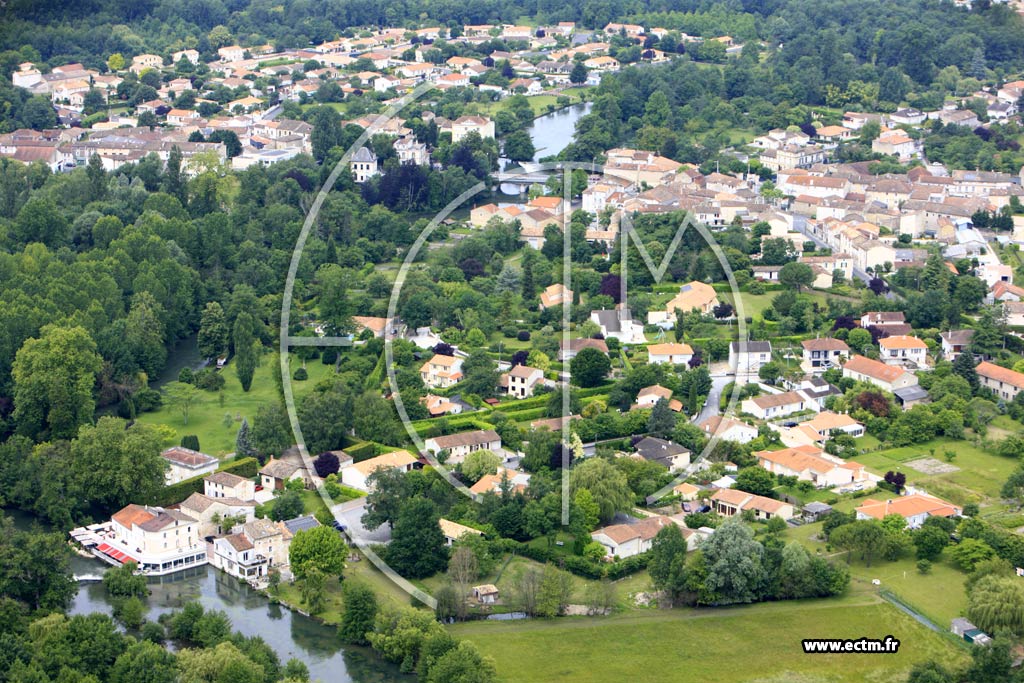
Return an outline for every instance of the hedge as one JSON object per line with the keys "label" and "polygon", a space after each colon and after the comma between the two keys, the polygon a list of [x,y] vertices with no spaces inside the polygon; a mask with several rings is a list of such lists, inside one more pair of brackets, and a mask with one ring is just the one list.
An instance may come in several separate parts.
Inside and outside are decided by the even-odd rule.
{"label": "hedge", "polygon": [[376,456],[379,452],[379,445],[373,442],[365,441],[345,448],[345,452],[352,457],[353,462],[359,462]]}
{"label": "hedge", "polygon": [[[202,493],[204,489],[203,479],[208,475],[202,475],[162,488],[151,497],[147,504],[155,506],[166,506],[182,502],[193,493]],[[230,460],[218,468],[218,472],[228,472],[242,477],[249,478],[255,477],[260,468],[258,460],[252,457]]]}
{"label": "hedge", "polygon": [[556,556],[544,546],[534,546],[505,538],[491,540],[491,547],[499,551],[516,554],[541,563],[561,562],[564,569],[575,575],[592,580],[598,580],[605,578],[616,580],[643,570],[647,567],[650,557],[648,552],[610,563],[597,563],[577,555]]}

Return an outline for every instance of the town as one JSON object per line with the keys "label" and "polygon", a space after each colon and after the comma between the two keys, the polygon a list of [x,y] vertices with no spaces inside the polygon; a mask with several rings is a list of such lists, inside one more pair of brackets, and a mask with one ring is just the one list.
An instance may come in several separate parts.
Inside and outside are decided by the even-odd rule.
{"label": "town", "polygon": [[[1024,27],[1014,3],[924,3],[920,24],[883,2],[876,7],[897,27],[862,55],[848,10],[838,9],[840,28],[782,26],[799,9],[680,11],[456,14],[329,26],[307,17],[300,35],[252,28],[280,11],[243,4],[194,37],[152,41],[151,8],[108,28],[115,38],[90,51],[8,40],[0,57],[0,369],[0,498],[5,510],[0,592],[11,619],[10,681],[55,680],[62,670],[109,670],[99,680],[128,681],[152,658],[175,680],[231,680],[230,666],[253,672],[253,680],[363,679],[352,652],[381,680],[621,680],[644,668],[631,642],[653,647],[647,681],[687,669],[707,680],[760,680],[760,674],[913,681],[1013,681],[1024,645],[1024,438],[1024,154],[1020,153],[1024,69],[999,32]],[[833,661],[804,655],[799,640],[898,638],[899,652]],[[60,629],[86,653],[106,651],[79,633],[116,633],[117,652],[58,666],[45,658],[42,632]],[[290,636],[271,624],[286,613]]]}

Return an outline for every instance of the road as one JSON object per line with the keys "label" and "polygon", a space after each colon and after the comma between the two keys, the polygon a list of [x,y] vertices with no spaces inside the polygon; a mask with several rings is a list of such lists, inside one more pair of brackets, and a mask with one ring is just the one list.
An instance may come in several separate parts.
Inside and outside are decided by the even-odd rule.
{"label": "road", "polygon": [[346,534],[355,546],[361,547],[374,544],[381,544],[389,542],[391,538],[391,530],[389,525],[385,524],[372,531],[365,528],[361,522],[361,518],[365,512],[366,499],[365,497],[332,506],[331,509],[336,519],[340,520],[346,527]]}
{"label": "road", "polygon": [[696,423],[700,423],[709,417],[719,414],[720,399],[727,384],[733,381],[733,376],[730,374],[721,374],[717,375],[712,375],[712,387],[705,404],[701,411],[691,420]]}

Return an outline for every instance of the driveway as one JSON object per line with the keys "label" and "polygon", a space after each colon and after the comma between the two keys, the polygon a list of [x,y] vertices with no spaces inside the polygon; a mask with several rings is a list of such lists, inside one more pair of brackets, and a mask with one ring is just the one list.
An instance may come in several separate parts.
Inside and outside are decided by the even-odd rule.
{"label": "driveway", "polygon": [[712,374],[712,386],[705,405],[693,419],[693,423],[699,423],[712,416],[720,414],[719,408],[721,396],[724,389],[729,383],[733,381],[733,376],[729,374],[720,375]]}
{"label": "driveway", "polygon": [[365,528],[361,523],[361,519],[366,510],[365,506],[366,498],[360,498],[333,506],[331,507],[332,512],[346,527],[346,533],[353,544],[359,547],[375,544],[383,544],[389,542],[391,538],[391,530],[389,525],[385,524],[372,531]]}

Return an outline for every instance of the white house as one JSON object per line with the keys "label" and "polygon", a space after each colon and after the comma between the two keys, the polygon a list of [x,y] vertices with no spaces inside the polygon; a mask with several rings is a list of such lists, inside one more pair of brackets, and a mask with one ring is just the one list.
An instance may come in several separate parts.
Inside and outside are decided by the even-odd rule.
{"label": "white house", "polygon": [[760,451],[755,453],[759,466],[776,475],[793,476],[802,481],[809,481],[819,488],[831,488],[848,485],[865,478],[864,467],[858,463],[848,463],[828,455],[815,446],[808,445],[774,451]]}
{"label": "white house", "polygon": [[469,453],[480,450],[489,450],[499,455],[502,443],[499,435],[493,430],[478,430],[428,438],[424,442],[425,449],[436,456],[446,451],[448,456],[445,464],[453,464],[462,462]]}
{"label": "white house", "polygon": [[662,343],[660,344],[652,344],[647,347],[648,355],[648,362],[654,364],[668,363],[673,365],[688,364],[693,357],[693,350],[690,345],[683,343]]}
{"label": "white house", "polygon": [[507,387],[507,391],[510,396],[521,399],[531,397],[536,386],[543,383],[544,379],[544,374],[542,370],[524,365],[516,365],[504,376]]}
{"label": "white house", "polygon": [[253,500],[255,496],[255,482],[250,478],[243,477],[227,472],[215,472],[204,479],[204,494],[212,498],[236,498],[244,501]]}
{"label": "white house", "polygon": [[843,366],[843,376],[858,381],[864,381],[891,392],[918,384],[918,379],[914,374],[899,367],[890,365],[858,355],[853,355]]}
{"label": "white house", "polygon": [[809,372],[816,373],[823,372],[829,368],[841,366],[843,360],[849,356],[849,346],[842,340],[826,337],[802,341],[802,362],[801,366]]}
{"label": "white house", "polygon": [[349,165],[353,178],[356,183],[363,183],[379,173],[379,163],[376,154],[370,149],[364,146],[355,152],[350,159]]}
{"label": "white house", "polygon": [[767,341],[735,341],[730,343],[729,358],[729,366],[731,371],[737,375],[737,382],[745,375],[757,375],[763,365],[771,361],[772,353],[771,343]]}
{"label": "white house", "polygon": [[212,564],[218,568],[235,577],[250,581],[268,574],[275,567],[289,564],[288,552],[293,535],[284,522],[276,522],[266,519],[257,519],[243,524],[240,532],[216,539],[213,544]]}
{"label": "white house", "polygon": [[646,342],[642,324],[634,321],[628,308],[620,310],[596,310],[591,312],[591,320],[598,325],[604,338],[617,338],[622,344],[641,344]]}
{"label": "white house", "polygon": [[885,364],[911,368],[925,368],[927,364],[927,355],[928,347],[922,340],[916,337],[905,335],[896,335],[892,336],[879,338],[880,358]]}
{"label": "white house", "polygon": [[980,384],[994,393],[997,397],[1005,402],[1013,401],[1019,392],[1024,390],[1024,374],[995,364],[984,360],[975,368]]}
{"label": "white house", "polygon": [[653,516],[637,520],[633,523],[612,525],[598,529],[591,533],[592,539],[603,546],[608,557],[627,558],[645,552],[650,549],[654,539],[662,528],[676,523],[664,516]]}
{"label": "white house", "polygon": [[168,486],[182,481],[215,472],[219,465],[219,461],[213,456],[180,446],[176,446],[167,449],[161,453],[161,457],[168,463],[168,468],[165,473],[165,481]]}
{"label": "white house", "polygon": [[810,401],[799,391],[790,391],[777,394],[765,394],[741,401],[741,411],[764,420],[777,419],[791,414],[808,410],[817,410],[817,403]]}
{"label": "white house", "polygon": [[412,454],[404,450],[386,453],[354,464],[341,470],[341,478],[344,485],[364,491],[369,491],[370,487],[366,480],[376,470],[382,468],[397,468],[404,472],[410,472],[417,460]]}
{"label": "white house", "polygon": [[99,530],[100,542],[93,549],[94,554],[110,564],[124,564],[133,561],[143,573],[149,575],[163,575],[202,565],[207,563],[206,544],[200,536],[198,522],[185,513],[175,510],[131,504],[114,514],[106,530]]}
{"label": "white house", "polygon": [[479,530],[460,524],[444,518],[440,518],[438,522],[444,536],[446,546],[452,546],[454,542],[466,535],[472,535],[483,536],[483,532]]}
{"label": "white house", "polygon": [[455,385],[462,377],[462,359],[458,357],[436,354],[420,368],[421,379],[428,388],[445,388]]}
{"label": "white house", "polygon": [[881,520],[892,514],[898,514],[906,519],[908,527],[914,529],[919,528],[929,516],[952,517],[959,517],[962,513],[962,509],[952,504],[935,497],[921,493],[917,493],[891,499],[884,500],[866,499],[855,509],[857,520],[872,519]]}
{"label": "white house", "polygon": [[676,472],[684,469],[690,465],[691,455],[689,450],[671,441],[649,436],[639,441],[634,447],[636,455],[648,461],[660,464],[668,468],[670,472]]}
{"label": "white house", "polygon": [[714,415],[705,419],[698,425],[706,435],[710,437],[716,435],[721,439],[746,444],[758,437],[759,429],[742,421],[719,415]]}
{"label": "white house", "polygon": [[783,501],[755,495],[735,489],[723,488],[715,492],[709,500],[712,507],[718,514],[729,517],[739,514],[747,510],[751,510],[757,520],[767,520],[777,516],[787,521],[794,516],[794,509],[792,504]]}

